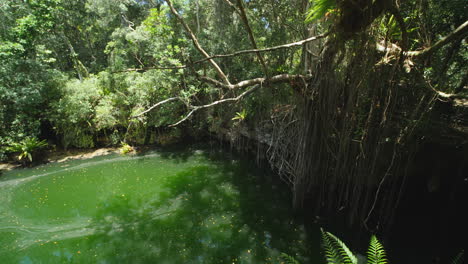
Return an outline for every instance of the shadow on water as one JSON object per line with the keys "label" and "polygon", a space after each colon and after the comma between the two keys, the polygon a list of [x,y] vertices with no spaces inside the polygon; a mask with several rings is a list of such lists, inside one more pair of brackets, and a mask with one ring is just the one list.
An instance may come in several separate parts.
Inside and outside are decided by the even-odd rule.
{"label": "shadow on water", "polygon": [[[90,225],[97,230],[89,242],[89,247],[96,251],[104,263],[280,263],[279,255],[283,252],[296,257],[304,263],[308,263],[306,246],[304,231],[291,221],[292,212],[287,201],[288,194],[267,176],[253,177],[253,167],[239,160],[227,159],[224,152],[208,152],[197,153],[208,157],[211,162],[193,166],[165,179],[162,184],[162,191],[156,195],[152,201],[136,202],[121,196],[116,196],[104,202]],[[197,152],[191,151],[161,153],[162,158],[184,162]],[[257,170],[256,175],[265,175]]]}

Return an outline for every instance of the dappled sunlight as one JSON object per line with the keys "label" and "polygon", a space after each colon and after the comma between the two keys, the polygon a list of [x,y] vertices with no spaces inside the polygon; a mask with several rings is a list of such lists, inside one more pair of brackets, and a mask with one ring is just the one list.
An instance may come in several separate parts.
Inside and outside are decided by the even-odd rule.
{"label": "dappled sunlight", "polygon": [[[11,197],[1,205],[5,212],[1,222],[0,255],[15,263],[34,263],[45,260],[49,263],[81,263],[90,261],[94,263],[280,263],[280,254],[286,252],[305,262],[307,253],[305,230],[290,219],[291,211],[288,201],[288,192],[270,177],[268,172],[257,168],[249,161],[236,158],[222,151],[190,150],[184,151],[149,153],[124,159],[112,156],[85,161],[65,163],[61,166],[50,164],[50,174],[46,165],[38,171],[23,171],[17,175],[24,181],[14,186],[9,184],[0,189],[2,197]],[[7,175],[10,182],[16,180],[14,175]]]}
{"label": "dappled sunlight", "polygon": [[[254,216],[249,219],[245,219],[239,203],[240,193],[232,182],[234,176],[220,174],[219,169],[215,167],[203,166],[195,166],[166,179],[163,189],[168,190],[160,195],[156,201],[134,207],[129,206],[127,199],[120,197],[113,198],[99,213],[97,219],[94,223],[99,234],[92,242],[99,247],[104,259],[109,259],[116,263],[130,261],[144,263],[148,261],[154,261],[162,263],[265,263],[278,259],[281,248],[274,248],[272,244],[281,245],[282,240],[277,243],[272,243],[272,237],[278,239],[287,232],[288,224],[280,228],[279,224],[271,227],[262,226],[261,214],[265,213],[265,209],[260,208],[258,213],[251,212]],[[123,250],[131,247],[131,251]]]}

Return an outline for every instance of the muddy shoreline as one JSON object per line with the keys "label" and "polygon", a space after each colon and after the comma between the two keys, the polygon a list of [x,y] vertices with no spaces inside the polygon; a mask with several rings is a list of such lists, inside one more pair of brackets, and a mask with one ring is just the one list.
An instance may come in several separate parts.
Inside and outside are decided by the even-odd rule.
{"label": "muddy shoreline", "polygon": [[[115,153],[120,153],[120,148],[110,147],[105,148],[89,149],[71,149],[64,151],[52,151],[44,153],[42,157],[37,157],[38,162],[35,162],[31,167],[52,162],[56,162],[61,163],[70,160],[88,159],[99,156],[102,156]],[[0,163],[0,173],[3,171],[8,171],[14,169],[23,167],[20,163]]]}

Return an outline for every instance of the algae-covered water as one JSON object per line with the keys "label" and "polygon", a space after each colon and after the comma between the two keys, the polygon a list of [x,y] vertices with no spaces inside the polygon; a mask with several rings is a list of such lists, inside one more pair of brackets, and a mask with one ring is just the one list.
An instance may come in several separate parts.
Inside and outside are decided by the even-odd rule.
{"label": "algae-covered water", "polygon": [[310,260],[304,228],[293,221],[288,192],[282,184],[278,184],[268,172],[257,168],[246,158],[240,158],[222,150],[186,148],[182,151],[156,151],[136,156],[111,155],[92,159],[49,164],[29,169],[20,169],[5,173],[0,179],[0,263],[187,263],[281,263],[281,254],[286,253],[307,264]]}

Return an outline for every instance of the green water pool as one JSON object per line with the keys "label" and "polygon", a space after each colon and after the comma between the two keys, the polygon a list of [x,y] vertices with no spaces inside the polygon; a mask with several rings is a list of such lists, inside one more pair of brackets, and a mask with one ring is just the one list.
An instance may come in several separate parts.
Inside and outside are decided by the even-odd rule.
{"label": "green water pool", "polygon": [[259,169],[246,157],[239,157],[226,150],[188,147],[183,150],[171,151],[154,151],[135,156],[110,155],[91,159],[48,164],[34,168],[13,170],[0,177],[0,263],[245,263],[282,263],[281,254],[286,253],[305,263],[313,262],[303,226],[293,221],[288,190],[266,170]]}

